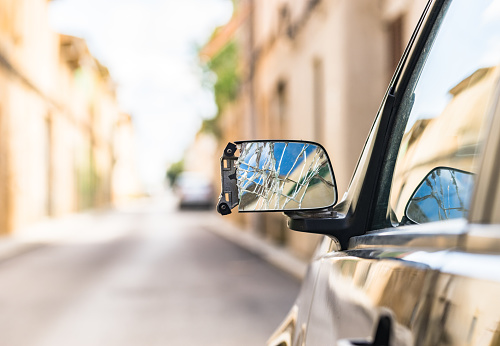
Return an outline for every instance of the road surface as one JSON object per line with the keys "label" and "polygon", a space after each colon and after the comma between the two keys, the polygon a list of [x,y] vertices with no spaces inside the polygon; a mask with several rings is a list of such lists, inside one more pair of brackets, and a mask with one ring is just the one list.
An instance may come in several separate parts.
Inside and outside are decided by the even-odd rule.
{"label": "road surface", "polygon": [[0,261],[0,346],[53,346],[204,345],[262,345],[288,312],[298,292],[299,284],[296,280],[243,249],[209,231],[204,220],[207,212],[194,211],[178,212],[173,198],[164,198],[144,202],[112,211],[98,213],[66,225],[68,232],[67,236],[13,257]]}

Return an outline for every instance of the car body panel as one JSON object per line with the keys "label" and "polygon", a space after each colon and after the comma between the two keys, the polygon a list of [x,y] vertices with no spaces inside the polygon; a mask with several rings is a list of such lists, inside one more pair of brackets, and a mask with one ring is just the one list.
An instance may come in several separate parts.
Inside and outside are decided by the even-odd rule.
{"label": "car body panel", "polygon": [[[425,326],[426,307],[421,305],[424,296],[429,295],[437,272],[427,266],[400,258],[396,259],[393,254],[404,256],[400,251],[380,252],[376,256],[363,250],[356,250],[351,252],[341,253],[333,253],[325,258],[319,275],[307,330],[306,345],[333,345],[340,339],[358,340],[363,339],[369,340],[373,338],[380,318],[386,315],[393,320],[395,327],[393,333],[394,345],[413,345],[412,330],[417,335]],[[400,293],[404,287],[404,294]]]}
{"label": "car body panel", "polygon": [[[406,230],[383,230],[366,235],[352,238],[350,250],[329,253],[323,259],[314,297],[311,316],[308,324],[307,343],[311,345],[333,344],[340,339],[348,339],[373,338],[377,324],[382,316],[389,316],[394,323],[393,338],[394,345],[408,345],[419,344],[421,336],[426,334],[428,327],[427,323],[436,292],[435,286],[449,249],[458,247],[465,234],[465,222],[460,220],[428,224],[413,233]],[[445,231],[436,233],[436,228]]]}
{"label": "car body panel", "polygon": [[301,345],[305,340],[306,327],[308,322],[311,305],[320,268],[323,256],[334,249],[337,249],[335,241],[333,241],[328,237],[324,237],[320,243],[307,270],[298,296],[292,308],[280,326],[268,341],[268,345]]}

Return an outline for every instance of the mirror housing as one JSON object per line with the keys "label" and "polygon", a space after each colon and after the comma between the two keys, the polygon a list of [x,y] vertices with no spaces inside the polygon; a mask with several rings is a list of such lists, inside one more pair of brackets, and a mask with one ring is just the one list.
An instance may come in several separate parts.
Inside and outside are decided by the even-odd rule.
{"label": "mirror housing", "polygon": [[238,147],[232,143],[228,143],[220,160],[221,170],[221,186],[222,190],[217,205],[217,211],[222,215],[226,215],[230,214],[232,209],[238,204],[238,191],[236,183],[236,172],[235,161],[239,158],[235,156]]}
{"label": "mirror housing", "polygon": [[325,150],[320,144],[306,141],[286,141],[246,141],[236,142],[240,149],[240,156],[236,158],[235,153],[237,146],[232,143],[228,144],[221,158],[221,166],[222,190],[217,207],[218,212],[224,215],[228,215],[237,204],[240,212],[276,211],[281,212],[307,211],[324,210],[332,207],[336,204],[338,195],[334,175],[329,158]]}

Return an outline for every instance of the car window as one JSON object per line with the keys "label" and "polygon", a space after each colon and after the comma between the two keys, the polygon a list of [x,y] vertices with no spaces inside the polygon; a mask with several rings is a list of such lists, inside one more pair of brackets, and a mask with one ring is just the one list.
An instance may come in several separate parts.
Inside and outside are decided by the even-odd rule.
{"label": "car window", "polygon": [[[388,214],[393,224],[419,223],[463,217],[467,216],[469,201],[474,184],[474,176],[477,172],[481,146],[486,134],[486,117],[489,103],[500,75],[500,0],[455,0],[445,3],[437,25],[431,34],[405,91],[397,116],[400,128],[404,128],[391,145],[397,145],[389,202]],[[408,220],[408,209],[413,214]]]}

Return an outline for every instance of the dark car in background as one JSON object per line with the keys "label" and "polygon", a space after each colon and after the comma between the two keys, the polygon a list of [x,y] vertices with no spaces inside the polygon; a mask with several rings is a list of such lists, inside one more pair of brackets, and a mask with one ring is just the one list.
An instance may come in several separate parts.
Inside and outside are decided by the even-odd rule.
{"label": "dark car in background", "polygon": [[228,144],[221,161],[223,190],[216,209],[226,215],[238,204],[241,212],[275,211],[286,213],[289,229],[325,235],[310,265],[299,295],[288,316],[268,342],[273,346],[296,345],[500,345],[500,0],[430,0],[393,77],[369,135],[346,194],[338,204],[334,173],[327,152],[319,144],[301,141],[247,141]]}
{"label": "dark car in background", "polygon": [[201,173],[193,172],[182,172],[177,178],[173,188],[175,193],[179,199],[179,208],[184,209],[207,209],[212,207],[215,202],[215,192],[210,179]]}

